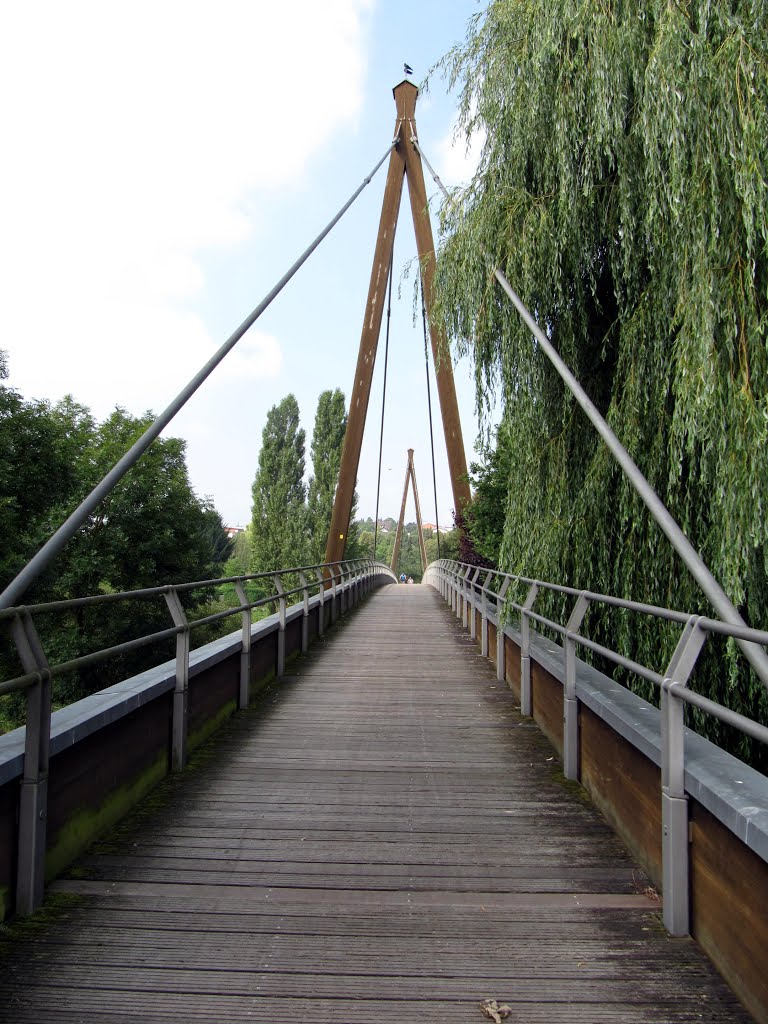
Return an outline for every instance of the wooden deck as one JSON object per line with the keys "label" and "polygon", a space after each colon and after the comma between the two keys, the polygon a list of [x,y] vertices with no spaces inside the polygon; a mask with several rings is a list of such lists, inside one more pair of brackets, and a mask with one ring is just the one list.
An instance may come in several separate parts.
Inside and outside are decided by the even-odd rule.
{"label": "wooden deck", "polygon": [[382,590],[311,651],[257,709],[237,717],[191,766],[54,888],[54,906],[35,924],[10,933],[0,963],[0,1021],[45,1022],[306,1022],[482,1022],[481,1000],[495,998],[511,1006],[510,1024],[568,1024],[572,1022],[742,1022],[750,1020],[691,941],[667,937],[643,876],[597,813],[559,775],[559,764],[535,727],[519,717],[513,700],[431,587],[393,585]]}

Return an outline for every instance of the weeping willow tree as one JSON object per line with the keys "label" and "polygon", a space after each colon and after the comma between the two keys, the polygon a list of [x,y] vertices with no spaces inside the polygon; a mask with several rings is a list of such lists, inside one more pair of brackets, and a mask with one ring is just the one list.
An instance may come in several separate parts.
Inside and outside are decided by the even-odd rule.
{"label": "weeping willow tree", "polygon": [[[494,265],[504,272],[742,613],[754,626],[768,626],[768,355],[768,24],[763,1],[494,0],[439,68],[460,92],[460,131],[470,138],[486,134],[480,164],[472,183],[444,208],[437,276],[438,310],[451,336],[474,355],[479,405],[496,389],[503,395],[505,441],[511,455],[500,563],[508,570],[692,611],[712,610],[491,276]],[[745,713],[767,720],[765,692],[733,647],[717,652],[712,641],[694,679],[696,688]],[[588,623],[593,634],[657,669],[665,666],[677,633],[645,629],[631,616],[613,615]]]}

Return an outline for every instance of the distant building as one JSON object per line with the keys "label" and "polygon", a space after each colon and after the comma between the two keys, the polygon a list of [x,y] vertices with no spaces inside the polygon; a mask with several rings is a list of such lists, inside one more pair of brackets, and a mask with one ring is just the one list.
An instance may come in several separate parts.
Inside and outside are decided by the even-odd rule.
{"label": "distant building", "polygon": [[224,526],[224,531],[228,537],[233,538],[237,535],[241,533],[245,532],[245,528],[238,526]]}
{"label": "distant building", "polygon": [[451,532],[451,528],[445,526],[439,527],[435,524],[427,522],[423,522],[422,525],[424,530],[431,530],[434,532],[438,532],[442,534],[446,533]]}

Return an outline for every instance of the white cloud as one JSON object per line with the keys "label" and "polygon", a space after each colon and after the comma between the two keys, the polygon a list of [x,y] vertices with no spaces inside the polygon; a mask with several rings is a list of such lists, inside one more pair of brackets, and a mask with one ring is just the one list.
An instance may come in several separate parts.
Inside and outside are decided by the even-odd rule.
{"label": "white cloud", "polygon": [[243,382],[277,378],[282,368],[282,350],[276,338],[251,329],[237,344],[233,350],[214,372],[210,382],[217,380],[224,382],[235,380]]}
{"label": "white cloud", "polygon": [[[137,411],[163,406],[217,347],[191,303],[205,288],[204,253],[247,239],[253,228],[253,194],[290,186],[300,180],[312,155],[359,113],[364,69],[364,18],[370,0],[300,0],[270,5],[260,0],[221,0],[215,5],[194,0],[71,0],[43,0],[34,4],[5,4],[0,15],[0,89],[5,98],[0,121],[5,156],[0,169],[0,347],[9,350],[11,382],[29,396],[57,396],[69,390],[101,416],[117,402]],[[240,343],[239,375],[273,375],[280,366],[278,340],[259,334]],[[346,88],[335,88],[342,68]]]}
{"label": "white cloud", "polygon": [[444,184],[449,190],[453,187],[465,185],[470,182],[477,168],[486,136],[484,131],[480,131],[474,134],[468,143],[463,133],[457,138],[454,130],[443,138],[437,146],[437,155],[438,165],[436,169]]}

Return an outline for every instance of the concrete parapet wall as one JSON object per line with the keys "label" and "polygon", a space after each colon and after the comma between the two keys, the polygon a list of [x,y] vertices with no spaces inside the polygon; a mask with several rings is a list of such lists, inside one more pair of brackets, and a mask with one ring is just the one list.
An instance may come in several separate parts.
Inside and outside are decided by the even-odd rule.
{"label": "concrete parapet wall", "polygon": [[[169,661],[52,713],[47,819],[46,876],[49,880],[66,868],[92,841],[134,807],[170,771],[173,690],[175,686],[175,661]],[[190,653],[188,741],[190,751],[201,743],[237,708],[242,634],[239,630]],[[17,863],[19,799],[23,767],[25,731],[23,727],[0,737],[0,921],[11,915],[14,906]],[[309,598],[308,638],[310,642],[365,595],[365,584],[371,590],[391,580],[387,574],[338,586],[335,609],[330,592]],[[279,621],[276,614],[254,624],[251,633],[250,694],[251,699],[276,675]],[[303,605],[294,605],[286,612],[285,655],[287,660],[301,653]]]}

